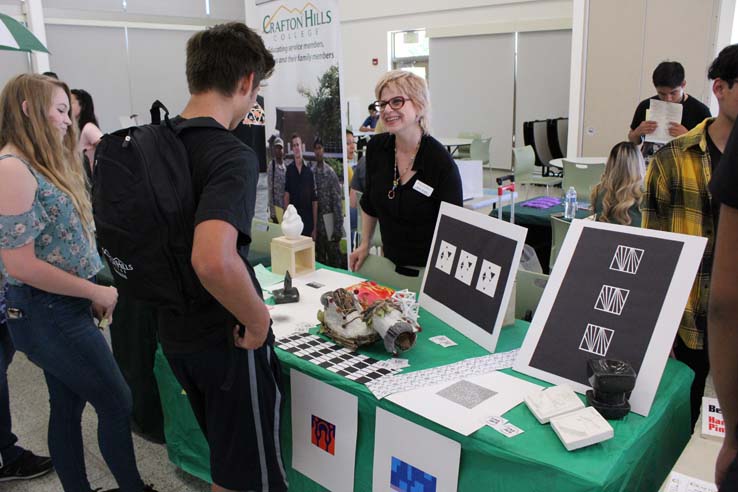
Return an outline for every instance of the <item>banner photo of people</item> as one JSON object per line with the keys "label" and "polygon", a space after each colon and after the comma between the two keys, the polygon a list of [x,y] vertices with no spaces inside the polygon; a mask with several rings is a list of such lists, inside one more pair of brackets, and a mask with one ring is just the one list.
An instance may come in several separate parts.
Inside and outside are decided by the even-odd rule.
{"label": "banner photo of people", "polygon": [[340,59],[341,38],[337,0],[252,0],[248,16],[249,24],[259,32],[276,62],[273,75],[265,81],[260,93],[263,97],[263,110],[266,145],[267,204],[257,203],[257,209],[265,209],[269,222],[280,223],[289,205],[293,205],[303,224],[302,236],[312,237],[315,242],[315,258],[317,262],[334,267],[347,268],[347,256],[350,251],[348,205],[348,187],[353,169],[349,163],[353,149],[346,149],[346,119],[341,110],[346,105],[342,102]]}

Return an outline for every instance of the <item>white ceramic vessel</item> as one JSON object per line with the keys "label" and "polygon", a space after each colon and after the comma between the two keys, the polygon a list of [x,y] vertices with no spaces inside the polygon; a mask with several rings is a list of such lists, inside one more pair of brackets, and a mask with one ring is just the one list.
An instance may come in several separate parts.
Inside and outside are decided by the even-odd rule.
{"label": "white ceramic vessel", "polygon": [[303,223],[301,218],[292,204],[290,204],[284,212],[281,225],[284,236],[290,239],[296,239],[300,237],[303,229]]}

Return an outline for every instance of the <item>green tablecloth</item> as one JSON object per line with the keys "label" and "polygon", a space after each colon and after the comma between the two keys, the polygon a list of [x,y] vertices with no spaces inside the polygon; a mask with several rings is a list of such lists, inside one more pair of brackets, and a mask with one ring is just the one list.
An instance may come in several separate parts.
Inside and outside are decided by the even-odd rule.
{"label": "green tablecloth", "polygon": [[[386,400],[377,401],[365,386],[350,381],[288,353],[278,350],[285,374],[294,368],[360,397],[354,491],[371,491],[376,406],[380,407],[462,443],[458,491],[558,491],[573,492],[594,491],[651,492],[658,489],[689,439],[689,391],[693,374],[683,363],[669,359],[649,417],[645,418],[632,413],[620,421],[612,421],[616,437],[603,443],[568,453],[549,426],[539,424],[524,405],[519,405],[504,416],[526,432],[516,437],[508,438],[487,427],[465,437],[432,422]],[[160,350],[157,356],[157,370],[165,416],[165,423],[170,459],[184,470],[208,480],[207,449],[184,396],[173,377]],[[486,351],[426,312],[421,311],[420,322],[423,328],[416,347],[406,354],[412,371],[452,363],[465,358],[486,355]],[[282,424],[282,442],[291,490],[303,492],[322,491],[322,487],[290,467],[292,456],[289,377],[286,377],[286,395]],[[499,339],[498,352],[517,348],[522,342],[529,324],[518,320],[514,327],[504,328]],[[430,342],[427,338],[444,333],[459,345],[444,349]],[[381,359],[387,358],[379,343],[362,353]],[[503,371],[531,381],[537,381],[510,370]]]}
{"label": "green tablecloth", "polygon": [[[515,223],[522,226],[541,226],[550,227],[550,216],[554,214],[563,214],[564,210],[564,205],[560,204],[550,208],[544,209],[525,207],[524,204],[536,198],[515,204]],[[592,211],[588,209],[578,209],[576,216],[578,218],[584,218],[592,214]],[[503,207],[502,213],[503,220],[510,221],[510,205]],[[497,219],[498,215],[496,210],[489,214]]]}

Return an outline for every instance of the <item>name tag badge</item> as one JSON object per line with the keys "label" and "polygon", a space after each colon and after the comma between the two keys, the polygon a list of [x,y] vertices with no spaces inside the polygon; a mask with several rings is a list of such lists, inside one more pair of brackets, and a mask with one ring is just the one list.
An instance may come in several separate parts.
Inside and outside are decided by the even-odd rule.
{"label": "name tag badge", "polygon": [[426,197],[430,197],[434,190],[434,188],[426,184],[419,180],[415,180],[417,181],[414,184],[413,189],[426,196]]}

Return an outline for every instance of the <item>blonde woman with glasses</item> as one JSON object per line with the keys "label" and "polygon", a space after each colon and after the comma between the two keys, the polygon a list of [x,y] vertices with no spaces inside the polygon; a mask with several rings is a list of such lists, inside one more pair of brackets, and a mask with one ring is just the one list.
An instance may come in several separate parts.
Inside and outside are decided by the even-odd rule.
{"label": "blonde woman with glasses", "polygon": [[379,81],[375,90],[377,101],[373,104],[380,113],[380,120],[386,133],[374,136],[368,143],[366,157],[366,178],[360,203],[362,211],[362,242],[350,256],[350,269],[359,270],[367,256],[377,222],[380,228],[384,255],[402,270],[406,267],[425,267],[441,202],[447,202],[460,206],[462,202],[462,184],[457,166],[443,145],[430,135],[430,98],[425,80],[409,72],[396,70],[387,73]]}

